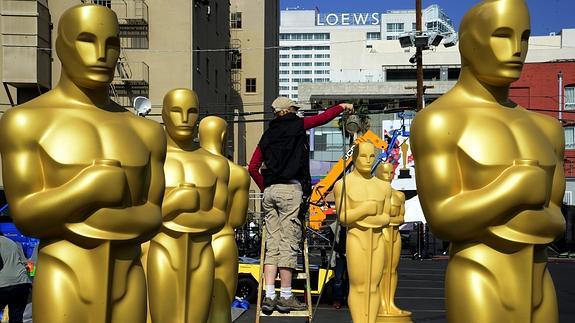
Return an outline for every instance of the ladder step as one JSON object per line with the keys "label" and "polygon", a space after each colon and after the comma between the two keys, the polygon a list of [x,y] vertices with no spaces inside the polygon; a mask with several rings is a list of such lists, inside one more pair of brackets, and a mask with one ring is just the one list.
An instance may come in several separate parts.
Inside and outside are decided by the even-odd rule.
{"label": "ladder step", "polygon": [[[307,278],[307,274],[304,272],[300,272],[302,273],[297,273],[297,275],[295,275],[291,278],[294,279],[305,279]],[[281,279],[278,277],[276,277],[276,281],[280,281]]]}
{"label": "ladder step", "polygon": [[260,315],[262,316],[273,317],[309,317],[310,315],[308,311],[306,310],[302,310],[304,311],[291,311],[288,313],[281,313],[277,311],[275,311],[272,313],[268,315],[262,312]]}

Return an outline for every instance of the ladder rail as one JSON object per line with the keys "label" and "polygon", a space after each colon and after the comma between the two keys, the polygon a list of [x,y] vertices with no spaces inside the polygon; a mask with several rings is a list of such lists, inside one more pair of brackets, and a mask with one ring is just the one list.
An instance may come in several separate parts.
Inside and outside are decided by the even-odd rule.
{"label": "ladder rail", "polygon": [[[260,264],[259,272],[258,287],[258,294],[257,298],[256,317],[255,323],[260,323],[261,310],[262,300],[262,290],[265,285],[261,283],[266,279],[264,277],[265,255],[266,231],[265,224],[260,225],[261,231],[261,241]],[[260,221],[263,223],[265,221]]]}
{"label": "ladder rail", "polygon": [[[293,317],[305,318],[307,322],[311,322],[313,313],[313,304],[311,296],[310,274],[310,270],[308,252],[308,245],[306,227],[305,223],[302,220],[302,227],[301,225],[303,244],[303,251],[302,249],[304,263],[305,281],[306,279],[305,288],[305,292],[304,296],[307,308],[305,311],[292,311],[289,313],[280,313],[275,311],[270,315],[264,315],[266,316],[275,317],[279,316],[286,317],[286,316]],[[256,314],[255,323],[260,323],[262,314],[261,308],[262,302],[262,293],[264,286],[265,279],[264,275],[265,257],[265,250],[266,236],[265,221],[262,220],[261,231],[262,229],[261,238],[260,269],[259,268],[260,275],[258,281],[258,295],[256,309]]]}

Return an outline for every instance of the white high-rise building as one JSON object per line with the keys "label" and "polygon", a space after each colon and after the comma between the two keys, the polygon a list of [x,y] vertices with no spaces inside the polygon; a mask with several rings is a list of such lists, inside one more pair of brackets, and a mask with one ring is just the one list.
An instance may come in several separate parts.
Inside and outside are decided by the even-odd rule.
{"label": "white high-rise building", "polygon": [[[347,60],[349,56],[345,53],[350,43],[365,43],[365,50],[369,52],[372,48],[372,41],[397,39],[401,34],[415,30],[415,10],[393,10],[382,13],[321,13],[315,10],[297,10],[281,10],[280,29],[279,88],[280,94],[298,100],[298,87],[300,83],[316,83],[362,81],[385,81],[385,74],[382,69],[362,68],[362,61],[352,62],[352,67],[340,68],[342,58]],[[434,30],[444,33],[453,31],[451,20],[439,6],[433,5],[423,10],[423,20],[424,30]],[[350,62],[344,62],[347,67]]]}

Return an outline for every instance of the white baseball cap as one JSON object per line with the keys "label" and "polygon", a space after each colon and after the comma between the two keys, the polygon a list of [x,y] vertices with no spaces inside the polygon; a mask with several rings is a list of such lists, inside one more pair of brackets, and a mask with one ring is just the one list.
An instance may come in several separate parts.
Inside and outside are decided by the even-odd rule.
{"label": "white baseball cap", "polygon": [[274,111],[274,112],[278,112],[282,110],[287,109],[291,107],[295,108],[296,110],[300,108],[302,108],[301,107],[297,105],[294,101],[288,98],[283,96],[279,96],[272,102],[272,106],[271,106]]}

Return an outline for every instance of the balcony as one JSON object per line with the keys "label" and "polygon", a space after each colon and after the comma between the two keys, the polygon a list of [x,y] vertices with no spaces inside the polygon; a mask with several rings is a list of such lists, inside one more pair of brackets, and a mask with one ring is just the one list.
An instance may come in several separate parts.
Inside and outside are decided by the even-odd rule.
{"label": "balcony", "polygon": [[82,2],[106,6],[112,9],[118,17],[120,25],[148,25],[149,10],[145,0],[82,0]]}
{"label": "balcony", "polygon": [[149,66],[144,62],[131,62],[124,60],[120,60],[117,64],[114,79],[110,87],[110,96],[114,101],[122,106],[127,107],[132,106],[133,99],[137,96],[149,96]]}
{"label": "balcony", "polygon": [[118,85],[121,84],[129,84],[133,86],[149,86],[149,66],[144,62],[140,62],[118,61],[115,74],[113,83]]}
{"label": "balcony", "polygon": [[148,6],[144,0],[82,0],[85,2],[106,6],[112,9],[116,14],[118,18],[120,31],[119,32],[121,40],[121,47],[125,49],[147,49],[149,45],[148,32],[148,28],[149,10]]}

